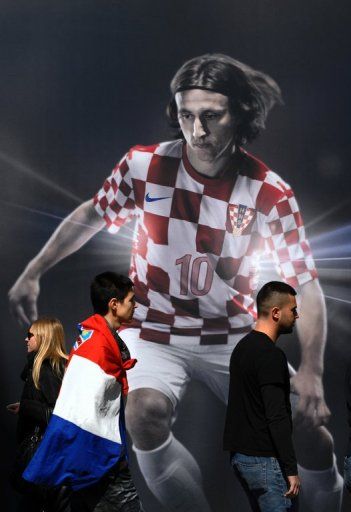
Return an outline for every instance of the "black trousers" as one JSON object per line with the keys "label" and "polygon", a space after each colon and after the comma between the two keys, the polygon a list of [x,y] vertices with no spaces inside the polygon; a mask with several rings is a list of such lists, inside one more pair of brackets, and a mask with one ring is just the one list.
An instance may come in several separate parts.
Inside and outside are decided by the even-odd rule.
{"label": "black trousers", "polygon": [[72,493],[71,500],[71,512],[141,512],[142,510],[139,498],[128,467],[127,463],[122,463],[111,469],[100,481],[93,485]]}
{"label": "black trousers", "polygon": [[71,490],[66,487],[57,488],[48,490],[40,496],[36,495],[26,494],[22,495],[17,508],[17,512],[70,512],[71,508],[70,506]]}

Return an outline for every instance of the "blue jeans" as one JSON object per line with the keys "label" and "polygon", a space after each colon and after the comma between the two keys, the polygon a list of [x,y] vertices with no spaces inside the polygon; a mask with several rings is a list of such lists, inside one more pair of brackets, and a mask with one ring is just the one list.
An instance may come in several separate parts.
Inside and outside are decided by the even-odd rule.
{"label": "blue jeans", "polygon": [[344,484],[350,493],[351,491],[351,455],[344,458]]}
{"label": "blue jeans", "polygon": [[247,495],[253,512],[290,512],[297,511],[297,497],[292,500],[285,497],[284,495],[288,488],[287,483],[276,458],[272,457],[264,457],[250,456],[239,453],[234,453],[231,457],[231,463],[237,476]]}

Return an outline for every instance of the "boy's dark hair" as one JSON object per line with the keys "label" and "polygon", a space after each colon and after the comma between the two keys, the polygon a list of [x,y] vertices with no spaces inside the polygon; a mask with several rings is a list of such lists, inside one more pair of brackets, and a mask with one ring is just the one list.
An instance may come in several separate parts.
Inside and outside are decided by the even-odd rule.
{"label": "boy's dark hair", "polygon": [[297,293],[293,287],[288,284],[284,282],[276,281],[272,281],[265,284],[260,290],[257,295],[256,299],[258,316],[267,316],[271,308],[275,306],[281,307],[286,301],[286,296],[296,296]]}
{"label": "boy's dark hair", "polygon": [[90,286],[90,294],[94,312],[101,315],[105,315],[108,311],[108,304],[112,298],[116,298],[119,301],[123,301],[127,295],[133,288],[133,282],[128,277],[109,271],[96,275]]}
{"label": "boy's dark hair", "polygon": [[[185,62],[177,72],[171,82],[170,86],[172,97],[167,108],[167,116],[172,127],[179,129],[175,96],[177,92],[193,89],[202,89],[220,93],[228,97],[231,112],[237,121],[235,129],[235,142],[239,145],[254,140],[265,126],[265,121],[269,111],[276,103],[283,103],[280,89],[276,82],[268,75],[254,69],[224,54],[214,53],[199,56]],[[178,135],[182,136],[180,131]]]}

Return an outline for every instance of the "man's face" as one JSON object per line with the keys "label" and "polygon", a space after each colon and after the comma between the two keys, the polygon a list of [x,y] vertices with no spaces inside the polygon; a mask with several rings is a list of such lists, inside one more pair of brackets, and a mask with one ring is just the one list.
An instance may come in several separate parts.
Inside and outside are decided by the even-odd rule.
{"label": "man's face", "polygon": [[295,324],[296,319],[300,317],[297,312],[297,305],[295,296],[289,295],[286,303],[280,309],[280,313],[281,313],[279,321],[279,334],[286,334],[292,332]]}
{"label": "man's face", "polygon": [[132,320],[135,308],[137,307],[135,303],[135,295],[133,290],[130,290],[127,295],[123,301],[118,301],[117,311],[117,315],[120,322],[121,323],[128,323]]}
{"label": "man's face", "polygon": [[178,120],[184,137],[188,146],[189,156],[193,156],[199,160],[209,162],[213,162],[225,152],[227,148],[232,148],[234,144],[235,121],[230,111],[228,97],[220,93],[197,89],[192,89],[176,93],[175,97],[178,113]]}

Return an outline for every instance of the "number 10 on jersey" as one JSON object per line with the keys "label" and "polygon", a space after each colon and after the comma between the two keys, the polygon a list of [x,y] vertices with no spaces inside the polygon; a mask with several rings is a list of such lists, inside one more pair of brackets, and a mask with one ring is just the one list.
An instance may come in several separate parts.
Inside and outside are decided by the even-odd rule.
{"label": "number 10 on jersey", "polygon": [[201,296],[205,295],[210,291],[212,284],[214,272],[209,260],[208,256],[202,256],[193,258],[191,254],[187,254],[176,260],[176,265],[180,265],[180,295],[189,295],[189,291],[193,296]]}

